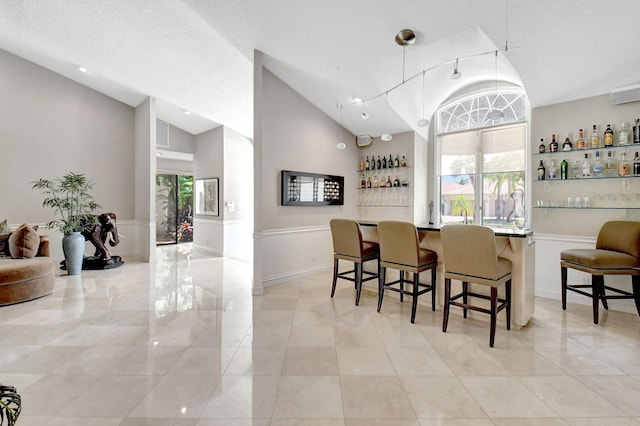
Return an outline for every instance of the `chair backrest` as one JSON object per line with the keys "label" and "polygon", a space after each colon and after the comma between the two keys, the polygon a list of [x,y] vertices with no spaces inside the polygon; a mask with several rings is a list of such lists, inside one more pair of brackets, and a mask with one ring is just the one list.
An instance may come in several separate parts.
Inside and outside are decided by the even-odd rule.
{"label": "chair backrest", "polygon": [[334,253],[347,256],[360,257],[362,253],[362,234],[358,222],[354,220],[348,219],[335,218],[330,220],[330,225],[333,243]]}
{"label": "chair backrest", "polygon": [[596,244],[597,249],[611,250],[628,254],[637,258],[640,257],[640,222],[628,221],[609,221],[602,226],[599,232]]}
{"label": "chair backrest", "polygon": [[380,221],[377,226],[380,248],[380,260],[383,262],[388,262],[407,265],[418,265],[419,261],[419,243],[417,229],[413,223],[398,221]]}
{"label": "chair backrest", "polygon": [[486,226],[474,225],[462,225],[450,224],[442,227],[440,233],[443,249],[445,271],[460,274],[494,279],[498,278],[498,258],[494,231]]}

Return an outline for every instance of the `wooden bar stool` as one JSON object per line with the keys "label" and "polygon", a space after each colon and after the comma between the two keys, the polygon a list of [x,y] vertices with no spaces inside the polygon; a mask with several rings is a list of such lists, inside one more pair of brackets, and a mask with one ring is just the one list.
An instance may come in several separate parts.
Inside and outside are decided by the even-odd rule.
{"label": "wooden bar stool", "polygon": [[[419,247],[419,240],[416,227],[412,223],[397,221],[380,221],[378,225],[378,231],[380,247],[380,271],[378,305],[377,312],[381,309],[384,293],[387,289],[400,293],[400,299],[402,303],[404,295],[412,296],[412,304],[411,323],[415,322],[418,296],[430,291],[432,296],[432,311],[435,311],[436,295],[436,278],[437,256],[436,252]],[[386,268],[392,268],[400,271],[400,276],[398,280],[386,282]],[[404,290],[405,272],[413,273],[413,285],[412,290]],[[419,283],[419,274],[427,270],[431,270],[431,284]]]}
{"label": "wooden bar stool", "polygon": [[[567,290],[592,298],[594,325],[599,323],[599,302],[601,301],[604,308],[608,309],[607,299],[634,299],[637,310],[640,316],[640,222],[624,221],[609,221],[602,226],[598,235],[595,249],[570,249],[561,252],[562,309],[566,311]],[[604,275],[631,275],[633,293],[604,285]],[[567,268],[585,272],[591,274],[591,284],[567,284]],[[585,292],[582,288],[591,288],[591,292]],[[607,295],[606,290],[615,293]]]}
{"label": "wooden bar stool", "polygon": [[[379,278],[380,269],[379,254],[379,243],[368,241],[364,241],[360,227],[357,221],[349,219],[343,219],[335,218],[330,220],[330,225],[333,243],[334,259],[333,280],[332,284],[331,297],[334,297],[338,277],[355,283],[356,295],[355,306],[359,305],[362,287],[362,283],[374,279]],[[339,272],[339,260],[344,260],[354,263],[354,269],[346,271]],[[377,273],[370,272],[363,269],[364,262],[377,260]],[[365,279],[362,275],[368,275]]]}
{"label": "wooden bar stool", "polygon": [[[491,228],[477,225],[452,225],[446,225],[440,230],[444,256],[445,278],[445,288],[443,326],[444,333],[447,329],[450,305],[462,307],[464,318],[466,318],[468,309],[490,314],[490,347],[494,346],[497,315],[501,310],[506,309],[506,328],[510,331],[511,291],[512,262],[498,256],[494,232]],[[490,296],[474,292],[469,290],[469,282],[490,286]],[[489,310],[469,303],[469,296],[491,301]],[[461,280],[462,284],[462,292],[451,297],[451,279]],[[498,287],[505,284],[505,299],[498,298]],[[462,297],[462,302],[456,301]]]}

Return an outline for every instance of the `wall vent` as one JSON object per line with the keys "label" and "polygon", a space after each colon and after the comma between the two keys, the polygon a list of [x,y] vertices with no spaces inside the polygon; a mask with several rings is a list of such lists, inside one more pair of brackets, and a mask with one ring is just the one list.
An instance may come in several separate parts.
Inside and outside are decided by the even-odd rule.
{"label": "wall vent", "polygon": [[610,95],[610,103],[615,105],[633,102],[640,101],[640,84],[636,85],[628,86],[615,89],[611,90]]}

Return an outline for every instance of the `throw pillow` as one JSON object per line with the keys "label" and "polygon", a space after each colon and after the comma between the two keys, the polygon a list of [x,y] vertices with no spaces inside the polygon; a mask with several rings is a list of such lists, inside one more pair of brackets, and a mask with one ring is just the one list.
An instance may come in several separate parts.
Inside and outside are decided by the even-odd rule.
{"label": "throw pillow", "polygon": [[0,234],[9,234],[10,232],[10,228],[9,228],[7,219],[3,220],[5,221],[0,222]]}
{"label": "throw pillow", "polygon": [[0,233],[0,257],[10,256],[9,249],[9,245],[8,240],[11,234],[9,233]]}
{"label": "throw pillow", "polygon": [[39,246],[40,239],[37,233],[37,227],[32,227],[26,224],[22,224],[13,232],[9,238],[9,249],[10,253],[13,258],[33,258],[37,254]]}

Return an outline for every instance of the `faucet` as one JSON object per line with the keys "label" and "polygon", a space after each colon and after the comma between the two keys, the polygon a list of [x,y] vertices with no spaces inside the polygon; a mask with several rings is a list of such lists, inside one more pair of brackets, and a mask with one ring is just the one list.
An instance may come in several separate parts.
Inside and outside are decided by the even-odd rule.
{"label": "faucet", "polygon": [[460,215],[464,217],[464,224],[468,224],[468,213],[466,209],[466,208],[463,207],[461,210]]}

